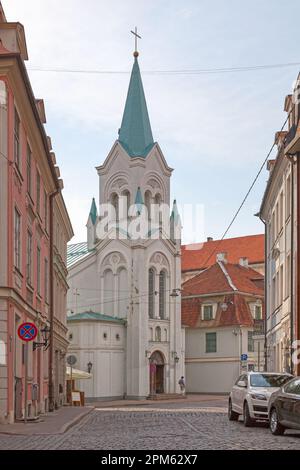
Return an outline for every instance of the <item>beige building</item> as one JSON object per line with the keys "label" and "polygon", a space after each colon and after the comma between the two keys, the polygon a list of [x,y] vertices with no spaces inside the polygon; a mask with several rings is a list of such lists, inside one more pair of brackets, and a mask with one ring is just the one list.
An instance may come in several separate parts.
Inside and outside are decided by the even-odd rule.
{"label": "beige building", "polygon": [[53,330],[52,371],[53,369],[53,404],[55,409],[61,406],[66,402],[66,357],[68,345],[67,332],[68,331],[66,322],[68,282],[67,281],[67,243],[73,236],[73,231],[66,207],[61,193],[58,193],[53,204],[53,227],[54,237],[52,260],[53,286],[53,303],[54,307]]}
{"label": "beige building", "polygon": [[295,273],[297,220],[296,215],[296,167],[294,159],[286,154],[286,147],[295,133],[295,126],[298,116],[293,110],[293,103],[292,96],[288,95],[285,100],[285,111],[289,114],[288,125],[288,131],[277,132],[275,138],[278,151],[276,158],[268,161],[269,178],[260,210],[260,216],[265,223],[266,237],[266,269],[265,273],[266,285],[266,355],[267,371],[282,371],[293,372],[291,345],[295,336]]}

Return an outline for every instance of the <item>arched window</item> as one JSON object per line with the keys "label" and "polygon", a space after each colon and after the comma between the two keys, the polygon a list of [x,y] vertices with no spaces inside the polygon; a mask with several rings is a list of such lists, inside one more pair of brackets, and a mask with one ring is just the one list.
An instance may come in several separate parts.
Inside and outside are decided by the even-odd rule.
{"label": "arched window", "polygon": [[161,329],[158,325],[155,329],[155,341],[160,342],[161,342]]}
{"label": "arched window", "polygon": [[147,215],[149,221],[151,218],[151,193],[150,191],[146,191],[145,194],[145,204],[147,211]]}
{"label": "arched window", "polygon": [[113,206],[115,211],[115,216],[114,214],[113,220],[117,222],[119,219],[119,198],[117,194],[115,193],[113,193],[110,198],[110,201],[112,205]]}
{"label": "arched window", "polygon": [[158,215],[157,218],[160,227],[162,224],[162,214],[160,208],[160,207],[162,203],[162,198],[160,194],[156,194],[154,199],[155,205],[155,210]]}
{"label": "arched window", "polygon": [[109,269],[104,272],[104,281],[103,312],[104,314],[112,316],[114,315],[114,277],[113,272]]}
{"label": "arched window", "polygon": [[154,268],[150,268],[149,270],[148,287],[148,294],[149,314],[149,318],[154,318],[155,298],[155,273]]}
{"label": "arched window", "polygon": [[[130,200],[130,192],[127,190],[126,190],[122,192],[123,203],[124,205],[123,209],[124,213],[122,215],[127,221],[129,216]],[[125,213],[126,211],[126,215]]]}
{"label": "arched window", "polygon": [[166,272],[162,270],[160,273],[159,278],[159,318],[164,319],[166,315]]}

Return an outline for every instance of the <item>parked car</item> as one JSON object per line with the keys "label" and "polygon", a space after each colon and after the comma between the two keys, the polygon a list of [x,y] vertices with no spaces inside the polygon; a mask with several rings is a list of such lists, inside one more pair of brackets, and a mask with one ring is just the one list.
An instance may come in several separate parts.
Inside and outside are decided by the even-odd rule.
{"label": "parked car", "polygon": [[288,382],[270,397],[269,404],[269,421],[272,434],[277,435],[282,435],[287,428],[294,429],[300,429],[300,377],[296,377]]}
{"label": "parked car", "polygon": [[268,420],[268,404],[270,396],[286,383],[291,380],[293,376],[289,374],[283,373],[251,372],[240,375],[233,387],[229,397],[228,408],[228,417],[230,421],[237,421],[240,415],[243,415],[244,425],[248,427],[254,424],[256,420]]}

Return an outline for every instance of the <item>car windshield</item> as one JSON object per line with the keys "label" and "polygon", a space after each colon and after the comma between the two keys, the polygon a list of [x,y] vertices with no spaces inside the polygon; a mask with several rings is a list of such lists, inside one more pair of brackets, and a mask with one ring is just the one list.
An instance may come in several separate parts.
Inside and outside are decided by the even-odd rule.
{"label": "car windshield", "polygon": [[291,379],[291,376],[285,375],[280,375],[276,374],[272,375],[266,374],[254,374],[250,376],[250,385],[253,387],[280,387],[284,384]]}

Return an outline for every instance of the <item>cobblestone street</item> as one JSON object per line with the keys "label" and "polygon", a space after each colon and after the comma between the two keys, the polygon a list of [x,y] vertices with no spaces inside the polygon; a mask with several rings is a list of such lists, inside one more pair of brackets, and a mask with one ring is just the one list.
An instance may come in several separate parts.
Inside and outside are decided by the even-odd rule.
{"label": "cobblestone street", "polygon": [[189,404],[181,401],[177,404],[160,403],[156,405],[113,408],[97,408],[88,415],[79,423],[63,434],[26,436],[0,434],[0,449],[18,450],[29,449],[49,449],[116,450],[121,449],[162,450],[227,449],[300,449],[300,432],[294,431],[289,431],[283,436],[276,437],[272,435],[266,425],[260,424],[252,428],[244,428],[242,421],[237,423],[228,421],[226,411],[226,400],[220,400]]}

